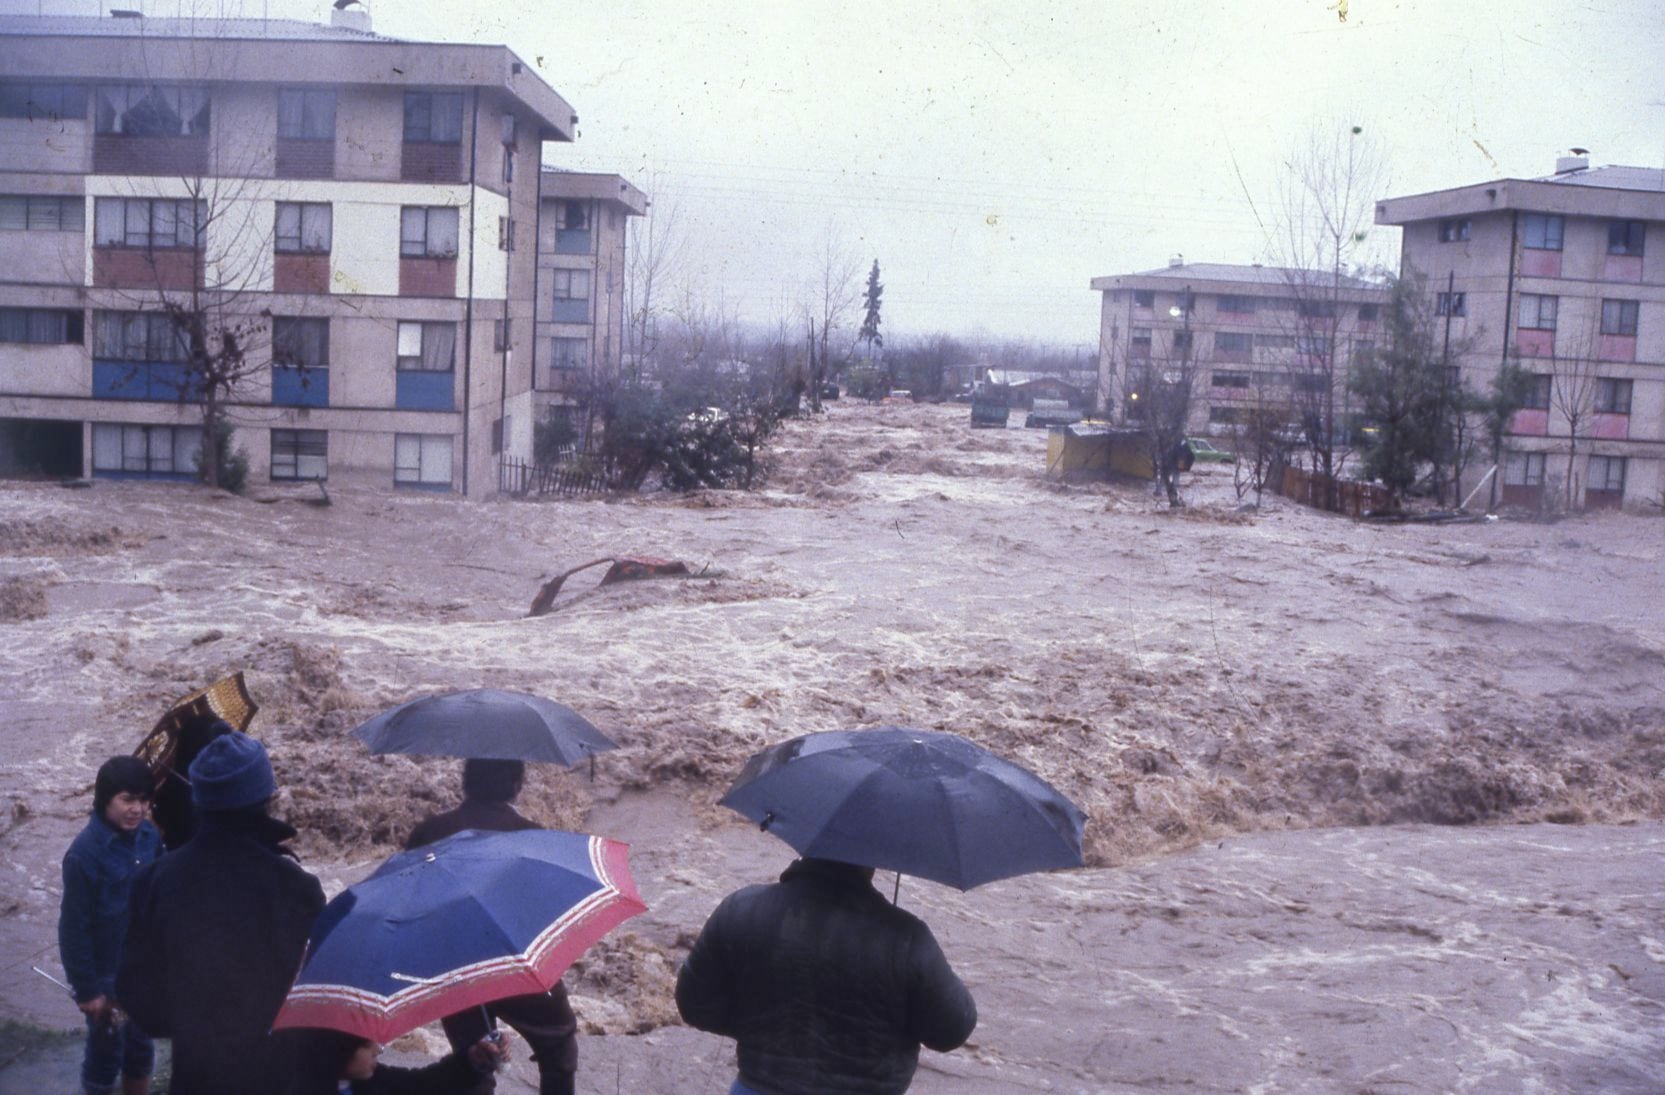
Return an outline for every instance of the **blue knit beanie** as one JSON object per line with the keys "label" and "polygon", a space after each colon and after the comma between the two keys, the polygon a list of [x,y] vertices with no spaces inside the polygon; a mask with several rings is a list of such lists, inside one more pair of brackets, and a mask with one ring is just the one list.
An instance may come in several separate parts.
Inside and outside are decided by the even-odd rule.
{"label": "blue knit beanie", "polygon": [[276,792],[275,778],[265,749],[258,740],[236,731],[218,736],[208,744],[191,764],[188,773],[192,789],[192,801],[198,809],[206,811],[232,810],[264,802]]}

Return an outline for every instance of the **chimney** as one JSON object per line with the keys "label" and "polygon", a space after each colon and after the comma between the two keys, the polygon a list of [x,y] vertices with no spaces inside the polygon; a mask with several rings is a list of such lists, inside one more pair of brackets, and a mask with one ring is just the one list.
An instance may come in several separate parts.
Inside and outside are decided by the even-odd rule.
{"label": "chimney", "polygon": [[330,24],[334,28],[356,31],[367,34],[372,32],[370,11],[358,0],[334,0]]}
{"label": "chimney", "polygon": [[1581,148],[1572,148],[1569,155],[1556,157],[1555,174],[1559,176],[1589,169],[1588,150]]}
{"label": "chimney", "polygon": [[1178,253],[1174,253],[1170,258],[1168,264],[1170,268],[1176,268],[1184,265],[1184,259],[1182,254]]}

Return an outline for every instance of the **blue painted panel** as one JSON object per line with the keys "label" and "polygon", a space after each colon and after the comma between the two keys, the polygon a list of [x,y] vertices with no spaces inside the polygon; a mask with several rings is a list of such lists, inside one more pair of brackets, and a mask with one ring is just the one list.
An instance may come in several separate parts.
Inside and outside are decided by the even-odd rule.
{"label": "blue painted panel", "polygon": [[568,299],[554,299],[550,319],[555,322],[568,323],[586,323],[590,322],[589,313],[589,301],[585,299],[574,300]]}
{"label": "blue painted panel", "polygon": [[401,481],[396,481],[394,485],[396,489],[422,491],[437,493],[449,493],[453,486],[449,483],[428,483]]}
{"label": "blue painted panel", "polygon": [[329,405],[329,370],[325,368],[312,368],[304,370],[295,366],[274,365],[272,371],[272,403],[276,405],[316,407],[325,407]]}
{"label": "blue painted panel", "polygon": [[[187,386],[187,369],[182,363],[158,362],[151,363],[103,360],[94,360],[91,395],[110,399],[179,402],[182,388]],[[201,402],[194,398],[188,401]]]}
{"label": "blue painted panel", "polygon": [[400,409],[449,411],[454,409],[454,371],[443,372],[402,370],[397,373],[396,407]]}
{"label": "blue painted panel", "polygon": [[587,229],[556,229],[555,254],[586,255],[591,253],[592,241],[591,232]]}

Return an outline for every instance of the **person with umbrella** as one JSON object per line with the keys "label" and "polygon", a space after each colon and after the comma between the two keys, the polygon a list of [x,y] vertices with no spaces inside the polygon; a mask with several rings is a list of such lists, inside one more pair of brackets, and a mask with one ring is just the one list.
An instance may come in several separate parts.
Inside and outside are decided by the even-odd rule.
{"label": "person with umbrella", "polygon": [[873,868],[818,858],[801,858],[788,867],[776,884],[749,886],[725,898],[703,928],[678,976],[675,993],[679,1013],[692,1027],[737,1040],[738,1076],[730,1095],[891,1095],[908,1090],[922,1046],[945,1053],[965,1043],[978,1019],[972,996],[951,968],[926,924],[888,901],[872,886]]}
{"label": "person with umbrella", "polygon": [[277,788],[269,758],[259,742],[237,731],[214,737],[190,766],[188,774],[200,828],[188,842],[144,869],[133,881],[130,922],[116,979],[116,995],[133,1018],[152,1036],[172,1039],[171,1095],[286,1095],[292,1077],[293,1045],[269,1031],[299,966],[312,924],[325,902],[320,882],[293,860],[283,846],[297,832],[266,812]]}

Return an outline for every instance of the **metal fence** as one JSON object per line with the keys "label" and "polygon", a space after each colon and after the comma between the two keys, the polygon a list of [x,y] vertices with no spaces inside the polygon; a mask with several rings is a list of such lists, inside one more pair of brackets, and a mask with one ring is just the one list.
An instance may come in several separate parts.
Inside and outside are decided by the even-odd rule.
{"label": "metal fence", "polygon": [[499,491],[514,497],[573,497],[610,493],[615,487],[605,472],[556,464],[540,465],[517,459],[503,459],[499,466]]}
{"label": "metal fence", "polygon": [[1287,465],[1281,477],[1275,484],[1276,493],[1308,506],[1358,517],[1368,513],[1386,511],[1389,504],[1389,492],[1383,486],[1354,480],[1336,479]]}

